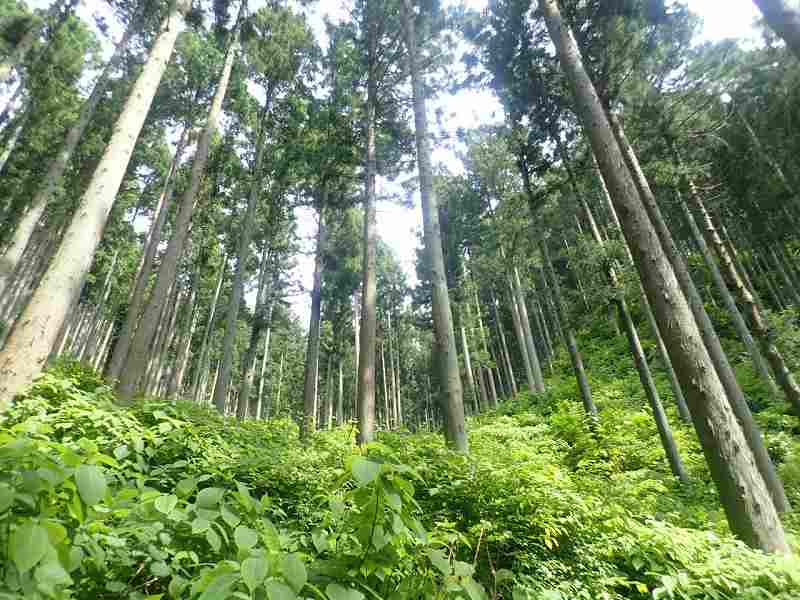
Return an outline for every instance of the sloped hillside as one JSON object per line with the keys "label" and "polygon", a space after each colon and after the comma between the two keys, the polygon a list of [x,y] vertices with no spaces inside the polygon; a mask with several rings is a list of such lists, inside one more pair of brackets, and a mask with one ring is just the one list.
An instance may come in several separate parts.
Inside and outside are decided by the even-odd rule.
{"label": "sloped hillside", "polygon": [[[9,414],[0,431],[0,545],[5,553],[0,598],[267,598],[271,599],[498,598],[521,599],[630,598],[787,599],[800,597],[800,562],[796,559],[763,555],[730,538],[693,433],[668,409],[692,483],[682,487],[671,477],[633,370],[620,362],[617,342],[605,340],[586,350],[601,416],[596,424],[585,421],[566,364],[557,363],[546,396],[522,395],[496,412],[470,421],[471,457],[445,450],[439,433],[384,433],[364,454],[355,446],[353,427],[318,433],[307,447],[298,443],[296,424],[286,421],[238,423],[192,405],[149,401],[120,409],[108,388],[93,372],[66,362],[51,370]],[[800,506],[800,446],[797,442],[798,421],[775,406],[759,413],[792,500]],[[786,516],[788,530],[798,532],[798,518]]]}

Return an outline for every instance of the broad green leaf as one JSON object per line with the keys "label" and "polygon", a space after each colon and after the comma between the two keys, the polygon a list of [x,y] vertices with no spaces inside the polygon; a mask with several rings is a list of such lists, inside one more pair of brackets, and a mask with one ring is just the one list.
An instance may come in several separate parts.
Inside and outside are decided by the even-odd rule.
{"label": "broad green leaf", "polygon": [[98,503],[102,500],[106,493],[107,486],[105,477],[101,469],[95,465],[87,465],[85,464],[78,467],[75,474],[75,478],[79,493],[83,501],[88,505],[94,505]]}
{"label": "broad green leaf", "polygon": [[11,506],[13,502],[14,497],[14,493],[11,487],[6,484],[0,484],[0,512],[3,512]]}
{"label": "broad green leaf", "polygon": [[171,575],[171,570],[169,566],[163,561],[156,561],[150,564],[150,570],[153,575],[157,577],[167,577]]}
{"label": "broad green leaf", "polygon": [[295,592],[299,594],[307,582],[307,573],[306,568],[302,560],[295,554],[288,554],[283,557],[281,564],[281,570],[287,582]]}
{"label": "broad green leaf", "polygon": [[247,527],[239,525],[234,532],[234,540],[237,546],[242,549],[248,550],[254,547],[258,541],[258,535],[256,531]]}
{"label": "broad green leaf", "polygon": [[219,503],[224,493],[224,489],[212,487],[202,489],[198,492],[196,500],[196,505],[202,508],[209,509],[215,508]]}
{"label": "broad green leaf", "polygon": [[372,461],[366,459],[362,457],[357,457],[353,460],[351,468],[353,476],[359,486],[363,486],[369,484],[377,478],[380,472],[381,465]]}
{"label": "broad green leaf", "polygon": [[462,580],[461,584],[463,588],[467,593],[470,600],[488,600],[488,597],[484,589],[481,585],[470,578]]}
{"label": "broad green leaf", "polygon": [[219,551],[221,547],[221,540],[219,535],[212,529],[208,529],[206,533],[206,539],[214,551]]}
{"label": "broad green leaf", "polygon": [[364,600],[365,596],[359,591],[344,587],[336,583],[332,583],[327,586],[325,591],[330,600]]}
{"label": "broad green leaf", "polygon": [[266,547],[270,550],[276,552],[280,550],[281,545],[279,532],[273,523],[267,518],[263,516],[262,521],[264,527],[264,531],[262,535],[264,539]]}
{"label": "broad green leaf", "polygon": [[242,578],[245,584],[251,592],[263,582],[267,574],[268,566],[267,560],[262,556],[248,558],[243,561],[241,567],[241,572]]}
{"label": "broad green leaf", "polygon": [[9,549],[10,556],[20,573],[25,573],[34,567],[45,555],[51,547],[46,529],[37,524],[30,522],[26,522],[15,530],[10,536]]}
{"label": "broad green leaf", "polygon": [[155,500],[154,504],[156,509],[160,512],[167,515],[176,507],[178,501],[178,497],[172,494],[161,496]]}
{"label": "broad green leaf", "polygon": [[191,522],[192,533],[194,534],[206,532],[210,528],[210,523],[208,520],[198,517]]}
{"label": "broad green leaf", "polygon": [[474,569],[473,565],[465,562],[459,561],[455,561],[453,566],[454,568],[454,575],[462,577],[470,577],[474,574]]}
{"label": "broad green leaf", "polygon": [[49,540],[52,546],[56,546],[62,542],[67,537],[68,533],[64,526],[55,521],[46,521],[42,524],[47,531]]}
{"label": "broad green leaf", "polygon": [[515,578],[513,572],[507,569],[498,569],[495,575],[495,581],[499,584],[508,581],[513,581]]}
{"label": "broad green leaf", "polygon": [[241,521],[241,518],[228,507],[224,502],[221,506],[221,514],[224,521],[232,528],[236,527]]}
{"label": "broad green leaf", "polygon": [[272,580],[265,584],[269,600],[295,600],[299,597],[291,588],[280,582]]}
{"label": "broad green leaf", "polygon": [[196,489],[197,485],[197,481],[193,478],[186,478],[179,481],[175,489],[175,492],[179,497],[184,498],[188,496]]}
{"label": "broad green leaf", "polygon": [[72,579],[57,560],[50,560],[48,559],[37,567],[34,572],[34,578],[38,584],[44,584],[48,586],[67,585],[72,583]]}
{"label": "broad green leaf", "polygon": [[206,588],[204,592],[199,596],[198,600],[221,600],[227,598],[230,591],[235,585],[239,577],[235,574],[228,573],[219,575],[212,580]]}
{"label": "broad green leaf", "polygon": [[433,565],[444,575],[451,575],[451,567],[450,562],[443,552],[437,549],[428,549],[427,554]]}
{"label": "broad green leaf", "polygon": [[329,549],[329,545],[327,536],[325,532],[320,529],[316,529],[311,533],[312,541],[318,553],[322,553]]}

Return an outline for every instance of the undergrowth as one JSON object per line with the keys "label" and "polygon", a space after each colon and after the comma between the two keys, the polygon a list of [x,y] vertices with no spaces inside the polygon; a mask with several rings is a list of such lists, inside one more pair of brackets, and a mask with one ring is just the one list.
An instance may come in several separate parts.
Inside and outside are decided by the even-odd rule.
{"label": "undergrowth", "polygon": [[[566,363],[557,361],[545,395],[521,394],[496,412],[470,420],[471,456],[465,457],[446,449],[438,433],[383,433],[365,452],[356,448],[352,426],[316,434],[306,446],[297,441],[297,426],[289,420],[238,423],[191,404],[144,400],[126,408],[115,405],[112,390],[96,374],[74,363],[62,362],[38,380],[26,397],[14,405],[0,426],[0,546],[5,555],[0,576],[0,598],[265,599],[537,599],[791,599],[800,597],[800,561],[753,551],[730,536],[691,427],[679,424],[673,407],[667,409],[692,482],[682,487],[671,477],[634,373],[618,359],[624,347],[606,343],[584,349],[601,418],[595,428],[584,419]],[[800,451],[797,422],[780,403],[764,401],[758,416],[793,503],[800,506]],[[746,368],[741,374],[751,394],[763,393]],[[799,523],[792,513],[784,519],[793,541]],[[668,404],[666,383],[658,382]]]}

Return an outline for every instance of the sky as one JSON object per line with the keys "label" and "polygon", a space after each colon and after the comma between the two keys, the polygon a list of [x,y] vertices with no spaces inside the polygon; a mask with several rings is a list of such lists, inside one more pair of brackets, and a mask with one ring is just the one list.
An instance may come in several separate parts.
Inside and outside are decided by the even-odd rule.
{"label": "sky", "polygon": [[[752,26],[759,14],[751,0],[686,0],[690,8],[703,19],[703,30],[697,41],[716,41],[726,38],[742,38],[754,40],[758,37]],[[397,203],[384,201],[378,203],[377,210],[378,234],[396,253],[412,284],[416,281],[414,265],[419,232],[421,228],[421,213],[418,194],[412,199],[414,207],[408,208]],[[435,109],[443,109],[445,129],[452,131],[502,120],[502,110],[495,98],[488,91],[465,91],[458,94],[430,99],[428,108],[432,118]],[[304,254],[298,257],[294,278],[299,281],[303,290],[310,289],[313,269],[312,242],[317,227],[310,211],[298,211],[299,232],[303,239]],[[347,17],[347,0],[320,0],[307,9],[310,23],[318,37],[324,37],[323,16],[335,21]],[[96,13],[108,15],[108,5],[101,0],[82,0],[78,14],[87,21]],[[459,162],[453,149],[434,148],[433,159],[436,164],[445,165],[451,170],[459,170]],[[308,293],[299,293],[289,299],[295,312],[304,323],[308,318],[310,302]],[[397,183],[378,179],[378,195],[401,192]],[[475,9],[485,9],[488,0],[464,0],[465,4]],[[32,8],[44,8],[52,4],[52,0],[27,0]],[[112,26],[112,32],[118,39],[121,28]],[[255,9],[260,2],[251,0],[251,7]],[[450,4],[460,0],[449,0]],[[110,44],[106,50],[110,55]]]}

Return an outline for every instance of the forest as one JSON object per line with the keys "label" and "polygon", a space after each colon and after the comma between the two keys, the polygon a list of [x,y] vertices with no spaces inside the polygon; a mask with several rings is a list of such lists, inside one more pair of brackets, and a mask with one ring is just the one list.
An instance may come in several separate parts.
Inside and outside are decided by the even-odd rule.
{"label": "forest", "polygon": [[[0,0],[0,599],[387,600],[790,600],[800,598],[800,12],[795,0],[729,0],[757,12],[756,41],[702,39],[703,22],[683,0],[213,0]],[[380,212],[421,216],[409,262],[379,232]],[[452,99],[490,98],[470,127],[457,125]]]}

